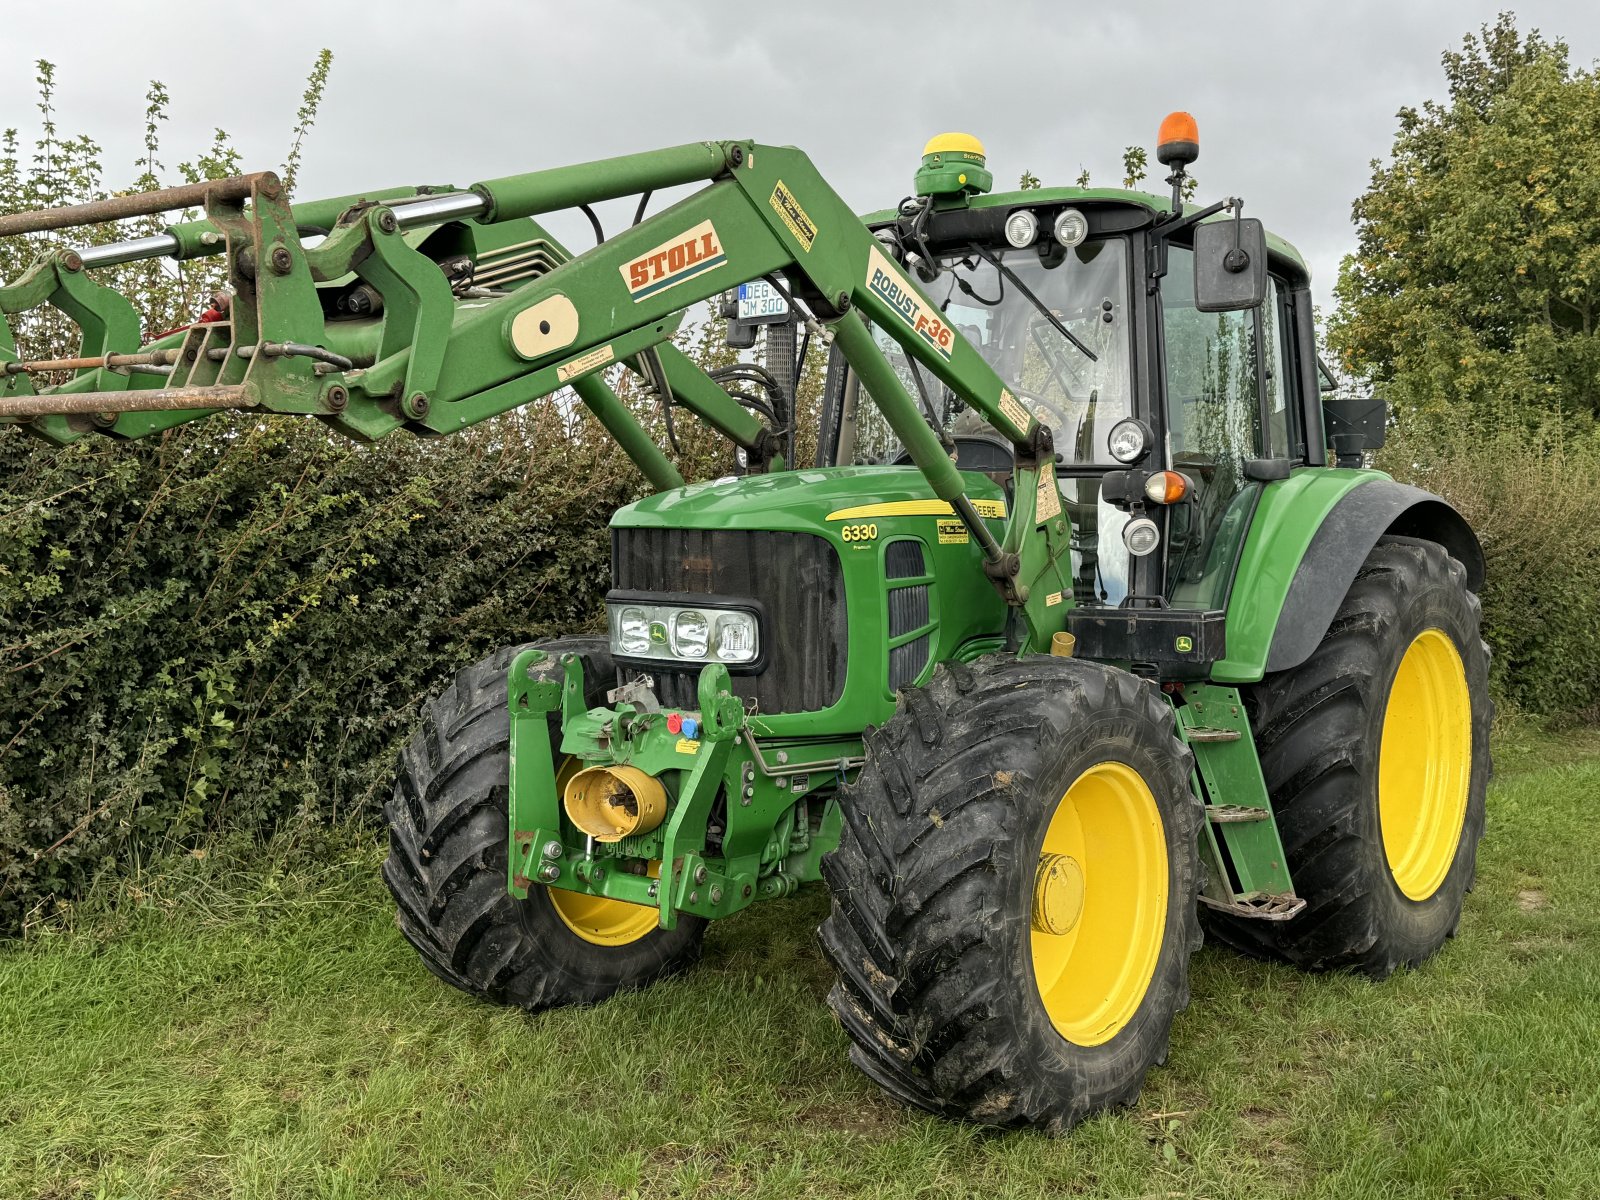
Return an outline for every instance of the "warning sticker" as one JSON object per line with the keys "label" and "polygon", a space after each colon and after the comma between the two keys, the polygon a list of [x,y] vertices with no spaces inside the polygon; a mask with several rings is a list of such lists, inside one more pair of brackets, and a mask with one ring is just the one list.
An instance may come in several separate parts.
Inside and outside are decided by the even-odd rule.
{"label": "warning sticker", "polygon": [[969,532],[960,520],[938,520],[937,525],[938,544],[965,544],[969,542],[970,538]]}
{"label": "warning sticker", "polygon": [[1060,590],[1046,595],[1046,607],[1052,607],[1061,604],[1063,600],[1063,594]]}
{"label": "warning sticker", "polygon": [[1016,426],[1021,430],[1026,431],[1030,423],[1030,414],[1015,398],[1008,390],[1003,389],[1000,395],[999,406],[1003,414]]}
{"label": "warning sticker", "polygon": [[1060,496],[1052,466],[1047,464],[1040,472],[1037,487],[1035,520],[1037,524],[1043,524],[1059,516],[1061,509]]}
{"label": "warning sticker", "polygon": [[806,251],[810,250],[817,236],[817,228],[796,199],[780,180],[776,184],[770,199],[770,203],[784,223]]}
{"label": "warning sticker", "polygon": [[676,752],[682,754],[686,754],[693,755],[698,753],[700,748],[700,741],[696,739],[680,738],[676,744]]}
{"label": "warning sticker", "polygon": [[614,358],[613,346],[608,344],[556,367],[558,380],[564,382],[612,362]]}

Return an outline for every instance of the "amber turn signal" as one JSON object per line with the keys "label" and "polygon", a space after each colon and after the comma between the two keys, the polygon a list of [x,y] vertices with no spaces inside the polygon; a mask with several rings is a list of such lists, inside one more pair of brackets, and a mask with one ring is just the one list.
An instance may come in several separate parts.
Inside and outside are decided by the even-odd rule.
{"label": "amber turn signal", "polygon": [[1152,473],[1145,483],[1145,495],[1148,500],[1158,504],[1169,505],[1183,500],[1190,493],[1190,483],[1187,477],[1179,472],[1168,470]]}
{"label": "amber turn signal", "polygon": [[1198,128],[1195,118],[1187,112],[1178,111],[1168,114],[1163,120],[1158,131],[1157,160],[1165,165],[1186,165],[1195,161],[1199,152]]}

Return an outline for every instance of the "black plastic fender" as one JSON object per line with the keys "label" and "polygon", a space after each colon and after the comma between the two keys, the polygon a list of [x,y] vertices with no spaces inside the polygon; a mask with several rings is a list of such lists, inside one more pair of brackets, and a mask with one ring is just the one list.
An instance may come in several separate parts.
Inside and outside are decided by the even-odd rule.
{"label": "black plastic fender", "polygon": [[1351,490],[1328,513],[1299,564],[1278,619],[1264,669],[1269,673],[1292,669],[1305,661],[1322,639],[1363,563],[1382,536],[1408,537],[1440,544],[1466,568],[1468,587],[1475,592],[1481,590],[1485,575],[1485,560],[1478,539],[1462,516],[1444,499],[1415,487],[1377,478]]}

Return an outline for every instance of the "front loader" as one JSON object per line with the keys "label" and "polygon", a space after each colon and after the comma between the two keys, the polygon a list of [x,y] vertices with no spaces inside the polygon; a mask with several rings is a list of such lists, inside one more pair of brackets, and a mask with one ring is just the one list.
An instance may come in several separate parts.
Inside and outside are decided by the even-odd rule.
{"label": "front loader", "polygon": [[[615,513],[607,633],[508,648],[463,671],[426,708],[385,810],[392,846],[384,870],[402,932],[437,976],[476,995],[530,1009],[597,1001],[693,964],[708,922],[822,880],[834,899],[820,939],[839,976],[830,999],[865,1073],[900,1100],[954,1118],[1056,1131],[1135,1096],[1150,1065],[1162,1062],[1202,930],[1249,953],[1380,977],[1428,958],[1456,928],[1482,828],[1489,714],[1478,599],[1484,560],[1471,530],[1446,502],[1361,466],[1383,423],[1323,394],[1305,263],[1232,200],[1197,208],[1181,199],[1199,141],[1191,118],[1174,113],[1159,140],[1173,195],[1078,187],[997,194],[977,140],[951,133],[927,144],[912,198],[861,219],[797,149],[714,141],[451,188],[401,188],[291,206],[271,173],[1,219],[0,235],[203,205],[206,216],[134,242],[52,252],[0,293],[5,315],[52,304],[82,328],[77,358],[29,362],[0,334],[0,419],[51,441],[145,437],[221,410],[308,415],[355,439],[451,433],[565,388],[590,409],[659,492]],[[673,348],[686,310],[757,278],[775,285],[831,349],[816,462],[792,463],[793,405],[757,403]],[[224,260],[227,302],[187,329],[145,341],[129,300],[94,281],[95,268],[146,257]],[[611,385],[623,370],[739,447],[739,476],[688,485]],[[699,190],[577,255],[535,220],[549,212],[698,182]]]}

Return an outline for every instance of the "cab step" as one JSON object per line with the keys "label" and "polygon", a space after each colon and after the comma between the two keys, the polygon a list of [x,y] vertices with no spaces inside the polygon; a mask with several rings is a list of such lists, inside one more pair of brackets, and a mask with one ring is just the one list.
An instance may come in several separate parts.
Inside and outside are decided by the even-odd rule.
{"label": "cab step", "polygon": [[1209,727],[1191,726],[1186,728],[1185,735],[1189,742],[1205,744],[1235,742],[1241,739],[1240,731],[1232,729]]}
{"label": "cab step", "polygon": [[1267,809],[1239,805],[1221,804],[1208,806],[1206,811],[1210,822],[1214,824],[1226,824],[1270,820],[1273,814]]}
{"label": "cab step", "polygon": [[1199,896],[1200,902],[1211,908],[1235,917],[1271,921],[1286,921],[1294,917],[1305,908],[1307,902],[1291,891],[1278,894],[1254,893],[1226,902],[1203,895]]}

